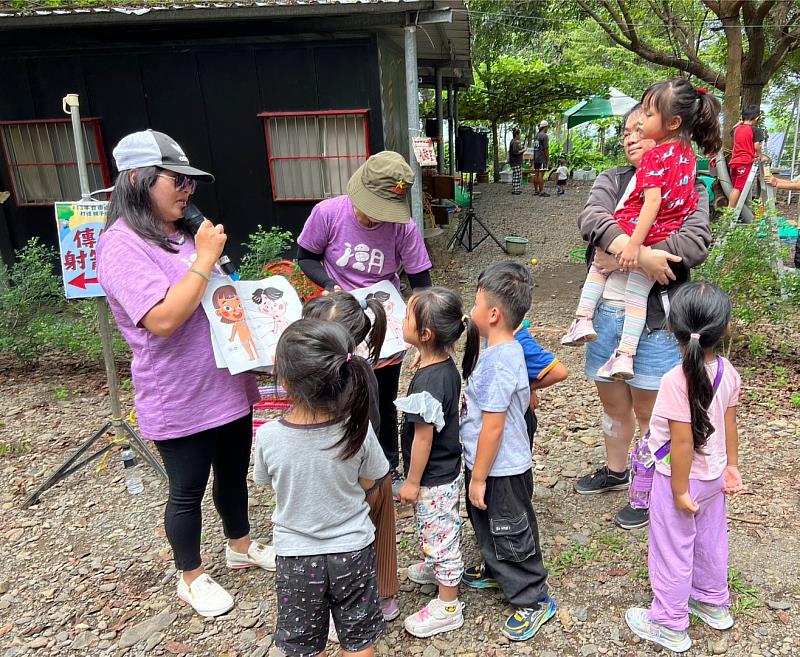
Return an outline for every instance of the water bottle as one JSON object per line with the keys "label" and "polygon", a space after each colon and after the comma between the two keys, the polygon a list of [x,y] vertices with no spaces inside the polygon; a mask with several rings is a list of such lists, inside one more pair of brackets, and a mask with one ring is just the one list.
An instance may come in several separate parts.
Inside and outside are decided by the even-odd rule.
{"label": "water bottle", "polygon": [[636,446],[631,455],[631,480],[628,493],[630,506],[635,509],[648,509],[655,470],[655,459],[650,450],[647,440],[642,439]]}
{"label": "water bottle", "polygon": [[120,456],[125,476],[126,484],[128,491],[131,495],[136,495],[144,492],[144,487],[141,475],[139,462],[136,454],[129,445],[125,445]]}

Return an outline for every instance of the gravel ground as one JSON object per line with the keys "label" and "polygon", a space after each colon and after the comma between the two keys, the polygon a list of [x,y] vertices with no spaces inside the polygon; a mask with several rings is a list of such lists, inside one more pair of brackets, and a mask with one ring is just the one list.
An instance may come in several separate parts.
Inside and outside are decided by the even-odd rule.
{"label": "gravel ground", "polygon": [[[0,655],[178,655],[263,657],[271,653],[275,614],[272,573],[225,570],[221,525],[207,498],[202,550],[210,571],[238,599],[231,614],[211,621],[200,618],[174,596],[175,574],[162,525],[166,485],[145,471],[146,494],[129,497],[116,457],[103,467],[83,469],[45,494],[39,504],[24,512],[20,507],[27,494],[104,420],[107,401],[100,366],[50,360],[36,369],[25,370],[0,359]],[[537,486],[534,501],[539,516],[543,550],[559,612],[532,642],[511,645],[499,634],[499,624],[510,610],[497,592],[463,591],[467,621],[461,630],[427,641],[406,635],[399,620],[391,623],[378,645],[378,655],[451,656],[504,655],[645,657],[655,651],[634,638],[621,619],[627,606],[647,604],[646,531],[625,532],[614,527],[610,517],[625,500],[624,493],[585,497],[572,493],[574,478],[601,464],[600,411],[595,392],[582,376],[582,350],[558,353],[572,373],[568,381],[543,393],[534,457]],[[691,626],[692,656],[719,654],[747,657],[800,654],[800,546],[798,542],[800,419],[790,400],[798,391],[800,367],[796,361],[737,362],[744,379],[740,423],[745,492],[730,502],[731,579],[736,626],[722,633],[700,625]],[[528,185],[521,196],[512,196],[504,185],[480,185],[475,205],[480,217],[501,237],[511,233],[531,240],[523,262],[536,258],[537,289],[530,318],[540,341],[553,350],[577,299],[584,270],[569,253],[581,246],[574,221],[589,188],[570,187],[566,197],[534,198]],[[478,271],[504,256],[491,241],[469,254],[459,247],[447,254],[442,235],[431,244],[437,264],[436,281],[460,289],[470,304]],[[406,579],[403,568],[417,560],[410,507],[398,507],[398,543],[402,585],[400,601],[404,614],[416,611],[431,595]],[[255,487],[250,501],[254,536],[269,538],[272,495]],[[463,542],[468,563],[477,558],[473,534],[466,523]],[[122,391],[124,405],[131,407],[131,392]]]}

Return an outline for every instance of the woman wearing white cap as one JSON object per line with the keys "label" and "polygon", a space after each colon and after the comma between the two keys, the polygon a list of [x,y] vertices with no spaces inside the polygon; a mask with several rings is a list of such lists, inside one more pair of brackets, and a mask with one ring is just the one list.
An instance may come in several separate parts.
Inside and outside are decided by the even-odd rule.
{"label": "woman wearing white cap", "polygon": [[[409,195],[415,175],[401,154],[390,151],[382,151],[372,156],[353,174],[348,183],[347,194],[324,200],[314,207],[298,240],[298,259],[300,267],[309,278],[329,292],[338,288],[347,291],[368,286],[388,279],[399,289],[398,273],[402,268],[407,274],[412,288],[429,287],[431,263],[421,234],[415,223],[410,221]],[[397,396],[403,353],[375,369],[379,386],[380,428],[378,437],[391,468],[396,494],[400,483],[397,413],[393,403]],[[356,258],[356,253],[367,253],[367,257]]]}
{"label": "woman wearing white cap", "polygon": [[215,365],[208,321],[200,303],[227,238],[222,227],[206,219],[193,238],[183,225],[183,214],[198,181],[213,182],[213,175],[192,167],[180,146],[165,134],[149,130],[124,136],[113,152],[119,174],[110,202],[107,227],[98,244],[98,276],[119,328],[131,348],[137,418],[142,436],[155,442],[169,477],[169,497],[165,512],[165,528],[179,574],[177,594],[203,616],[222,615],[234,605],[233,598],[204,572],[200,554],[202,518],[201,505],[212,467],[214,471],[213,498],[227,538],[226,559],[229,568],[259,567],[274,571],[275,557],[271,547],[260,545],[249,538],[247,477],[252,439],[251,405],[259,399],[256,381],[252,374],[233,375]]}

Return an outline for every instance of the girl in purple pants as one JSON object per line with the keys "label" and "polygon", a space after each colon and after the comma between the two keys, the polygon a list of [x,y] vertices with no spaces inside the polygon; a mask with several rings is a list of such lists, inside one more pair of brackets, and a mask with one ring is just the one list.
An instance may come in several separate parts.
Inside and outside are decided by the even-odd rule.
{"label": "girl in purple pants", "polygon": [[629,608],[624,618],[635,635],[676,652],[684,652],[692,646],[687,631],[690,613],[717,630],[730,629],[734,621],[728,609],[729,597],[727,582],[728,548],[725,496],[743,490],[738,467],[738,437],[736,414],[741,378],[729,361],[714,354],[714,349],[728,332],[731,308],[728,296],[712,285],[703,281],[684,285],[674,296],[668,321],[682,352],[682,362],[663,376],[650,425],[649,447],[652,454],[669,441],[669,456],[657,461],[650,500],[648,567],[654,598],[649,609]]}

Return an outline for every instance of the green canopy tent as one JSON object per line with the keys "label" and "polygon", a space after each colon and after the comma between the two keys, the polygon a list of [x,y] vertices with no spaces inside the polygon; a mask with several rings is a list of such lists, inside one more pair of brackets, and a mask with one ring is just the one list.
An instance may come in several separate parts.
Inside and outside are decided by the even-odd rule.
{"label": "green canopy tent", "polygon": [[639,102],[611,86],[608,94],[604,96],[595,95],[584,101],[579,102],[564,112],[567,123],[567,131],[580,124],[603,118],[618,116],[623,116]]}

